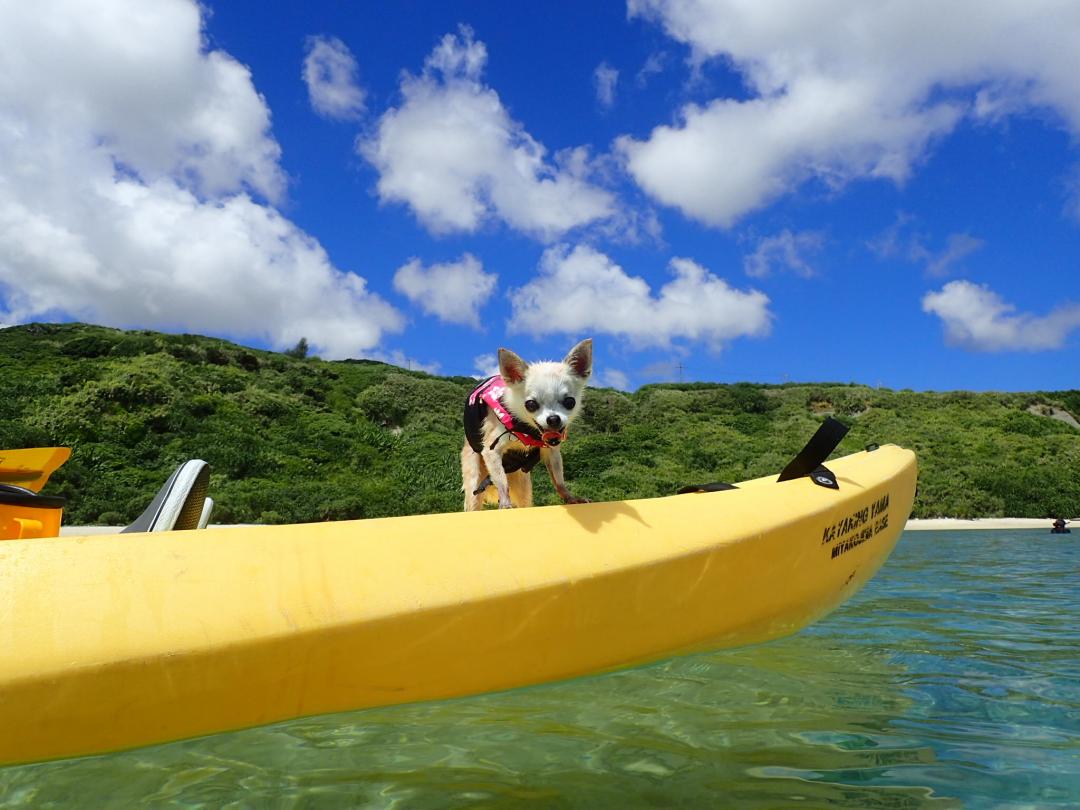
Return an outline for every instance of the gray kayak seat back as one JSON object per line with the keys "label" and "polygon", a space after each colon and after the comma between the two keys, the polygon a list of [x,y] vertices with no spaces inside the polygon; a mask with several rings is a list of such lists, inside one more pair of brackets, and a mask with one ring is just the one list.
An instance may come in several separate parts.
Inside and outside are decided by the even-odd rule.
{"label": "gray kayak seat back", "polygon": [[213,498],[205,497],[198,523],[197,528],[202,529],[207,527],[214,504]]}
{"label": "gray kayak seat back", "polygon": [[145,511],[131,524],[123,529],[121,533],[157,532],[203,528],[207,525],[213,504],[212,499],[208,498],[210,467],[205,461],[194,459],[181,463],[155,496]]}

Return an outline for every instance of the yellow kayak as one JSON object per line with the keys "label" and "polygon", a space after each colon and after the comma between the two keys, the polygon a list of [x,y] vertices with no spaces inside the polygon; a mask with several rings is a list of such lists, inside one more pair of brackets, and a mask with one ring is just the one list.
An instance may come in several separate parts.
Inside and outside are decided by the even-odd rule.
{"label": "yellow kayak", "polygon": [[739,483],[736,489],[639,500],[297,525],[3,541],[0,549],[0,763],[12,763],[103,752],[329,712],[461,696],[586,675],[691,652],[760,642],[792,633],[826,614],[857,591],[885,563],[911,511],[917,468],[913,452],[887,445],[829,461],[838,489],[816,485],[808,475],[778,483],[775,476]]}
{"label": "yellow kayak", "polygon": [[0,449],[0,484],[15,484],[35,492],[40,491],[54,471],[65,463],[71,455],[71,449],[66,447],[48,447],[25,449]]}

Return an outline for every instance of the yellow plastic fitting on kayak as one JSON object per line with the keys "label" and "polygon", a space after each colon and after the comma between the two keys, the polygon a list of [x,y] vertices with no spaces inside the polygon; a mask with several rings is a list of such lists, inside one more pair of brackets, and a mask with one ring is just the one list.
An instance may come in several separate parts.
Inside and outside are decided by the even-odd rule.
{"label": "yellow plastic fitting on kayak", "polygon": [[0,485],[0,540],[58,537],[65,499],[61,497],[41,495],[17,488]]}
{"label": "yellow plastic fitting on kayak", "polygon": [[0,449],[0,540],[58,537],[65,499],[58,496],[38,494],[52,473],[70,457],[71,449],[64,447],[51,447],[11,450]]}
{"label": "yellow plastic fitting on kayak", "polygon": [[39,493],[52,473],[68,460],[72,451],[67,447],[44,447],[46,448],[0,449],[0,485],[13,485]]}

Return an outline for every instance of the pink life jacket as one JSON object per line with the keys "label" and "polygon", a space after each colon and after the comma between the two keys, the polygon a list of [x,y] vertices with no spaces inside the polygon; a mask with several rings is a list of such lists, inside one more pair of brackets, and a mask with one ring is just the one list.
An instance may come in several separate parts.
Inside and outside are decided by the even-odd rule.
{"label": "pink life jacket", "polygon": [[483,382],[472,391],[468,398],[465,413],[465,428],[470,444],[477,453],[482,451],[482,424],[486,408],[490,408],[509,433],[528,447],[544,448],[545,443],[535,429],[514,418],[512,414],[503,406],[501,399],[506,390],[506,383],[500,375],[494,375]]}

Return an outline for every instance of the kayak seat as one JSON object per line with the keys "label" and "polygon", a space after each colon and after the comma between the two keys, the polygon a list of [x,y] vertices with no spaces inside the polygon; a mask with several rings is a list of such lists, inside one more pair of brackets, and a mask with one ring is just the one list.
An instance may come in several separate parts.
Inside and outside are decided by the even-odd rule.
{"label": "kayak seat", "polygon": [[213,500],[207,497],[210,468],[204,460],[194,459],[181,463],[156,494],[147,508],[132,524],[123,529],[121,533],[157,532],[203,528],[207,525],[213,505]]}

